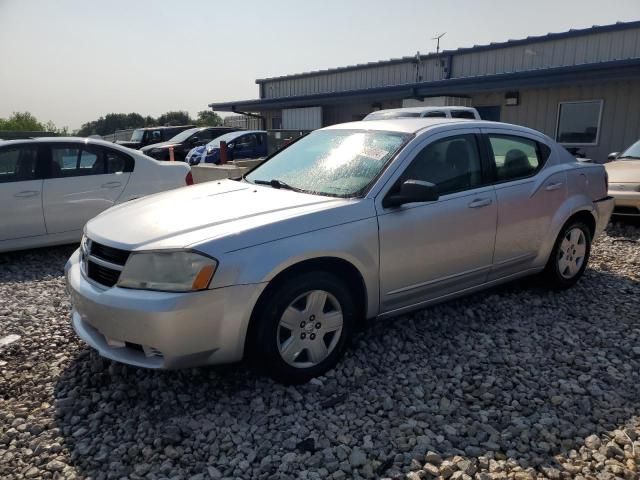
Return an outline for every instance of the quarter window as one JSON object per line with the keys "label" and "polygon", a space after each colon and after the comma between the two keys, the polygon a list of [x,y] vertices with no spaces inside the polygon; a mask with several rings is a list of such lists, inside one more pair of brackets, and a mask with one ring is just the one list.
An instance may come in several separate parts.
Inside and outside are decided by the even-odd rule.
{"label": "quarter window", "polygon": [[5,183],[34,180],[38,178],[36,171],[37,167],[38,150],[36,146],[21,146],[0,150],[0,183]]}
{"label": "quarter window", "polygon": [[556,141],[565,145],[594,145],[598,144],[602,106],[603,102],[599,100],[594,101],[564,102],[559,103],[558,118],[556,136]]}
{"label": "quarter window", "polygon": [[410,179],[425,181],[437,185],[439,194],[443,195],[474,188],[482,184],[481,164],[475,135],[469,134],[450,137],[434,141],[419,152],[402,176],[402,182]]}
{"label": "quarter window", "polygon": [[114,174],[132,172],[134,169],[134,160],[130,157],[122,153],[111,150],[105,150],[104,154],[106,166],[106,174]]}
{"label": "quarter window", "polygon": [[529,177],[537,172],[541,168],[549,154],[550,150],[547,146],[526,138],[508,135],[489,134],[489,139],[496,170],[496,176],[499,181],[506,181]]}

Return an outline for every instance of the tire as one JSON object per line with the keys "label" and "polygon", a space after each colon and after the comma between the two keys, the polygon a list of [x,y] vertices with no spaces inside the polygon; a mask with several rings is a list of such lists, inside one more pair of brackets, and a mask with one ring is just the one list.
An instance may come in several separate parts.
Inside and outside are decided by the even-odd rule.
{"label": "tire", "polygon": [[258,306],[261,310],[255,318],[256,324],[254,338],[248,343],[254,351],[248,353],[258,362],[257,366],[278,382],[286,384],[302,384],[334,367],[342,356],[353,333],[356,322],[357,308],[353,295],[346,283],[335,275],[325,272],[309,272],[292,277],[284,281],[273,290],[265,302]]}
{"label": "tire", "polygon": [[557,290],[563,290],[572,287],[582,276],[587,266],[591,248],[591,233],[589,227],[583,222],[579,220],[568,221],[563,228],[557,238],[542,276],[545,286]]}

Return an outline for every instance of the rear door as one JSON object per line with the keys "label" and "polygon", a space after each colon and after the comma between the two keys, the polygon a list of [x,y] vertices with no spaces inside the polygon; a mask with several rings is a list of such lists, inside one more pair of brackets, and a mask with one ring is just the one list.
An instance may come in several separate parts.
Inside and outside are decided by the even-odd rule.
{"label": "rear door", "polygon": [[51,143],[48,150],[50,165],[50,176],[44,180],[43,193],[43,206],[46,228],[49,234],[81,230],[87,221],[113,205],[123,191],[129,179],[130,171],[127,167],[127,156],[117,151],[93,145],[70,143]]}
{"label": "rear door", "polygon": [[38,145],[34,143],[8,146],[0,149],[0,241],[37,236],[46,234],[42,208],[43,166],[38,154],[39,150]]}
{"label": "rear door", "polygon": [[544,168],[552,150],[539,138],[523,132],[500,129],[483,129],[485,144],[494,168],[495,186],[498,205],[498,220],[493,269],[488,279],[492,280],[514,274],[533,267],[544,240],[548,239],[553,217],[567,197],[566,173],[563,169],[553,168]]}

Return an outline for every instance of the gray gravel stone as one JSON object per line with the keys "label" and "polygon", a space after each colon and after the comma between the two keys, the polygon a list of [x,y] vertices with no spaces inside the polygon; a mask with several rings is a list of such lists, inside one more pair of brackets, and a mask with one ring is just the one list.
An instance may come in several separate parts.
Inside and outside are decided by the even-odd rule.
{"label": "gray gravel stone", "polygon": [[163,372],[138,369],[103,360],[75,337],[69,322],[69,301],[64,289],[63,264],[73,248],[64,247],[0,255],[0,337],[17,334],[21,339],[3,347],[0,371],[0,449],[0,478],[191,479],[388,478],[446,478],[486,480],[492,478],[637,478],[640,461],[640,406],[637,401],[640,382],[640,243],[640,229],[633,225],[615,224],[594,245],[589,269],[575,288],[555,293],[528,282],[513,284],[375,324],[357,335],[343,361],[332,371],[305,386],[279,386],[242,365]]}

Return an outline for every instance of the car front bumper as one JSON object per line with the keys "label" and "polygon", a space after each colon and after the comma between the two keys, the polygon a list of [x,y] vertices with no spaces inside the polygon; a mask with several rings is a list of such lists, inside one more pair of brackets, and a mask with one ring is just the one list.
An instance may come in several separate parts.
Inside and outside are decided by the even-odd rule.
{"label": "car front bumper", "polygon": [[66,264],[65,273],[72,304],[72,324],[79,337],[105,357],[124,363],[149,368],[178,368],[211,364],[230,363],[240,360],[243,355],[245,337],[252,309],[267,283],[235,286],[189,293],[162,292],[127,289],[116,287],[108,288],[98,285],[87,279],[82,271],[78,250]]}
{"label": "car front bumper", "polygon": [[615,202],[614,215],[621,215],[640,216],[640,192],[626,191],[609,191],[610,195],[614,198]]}

